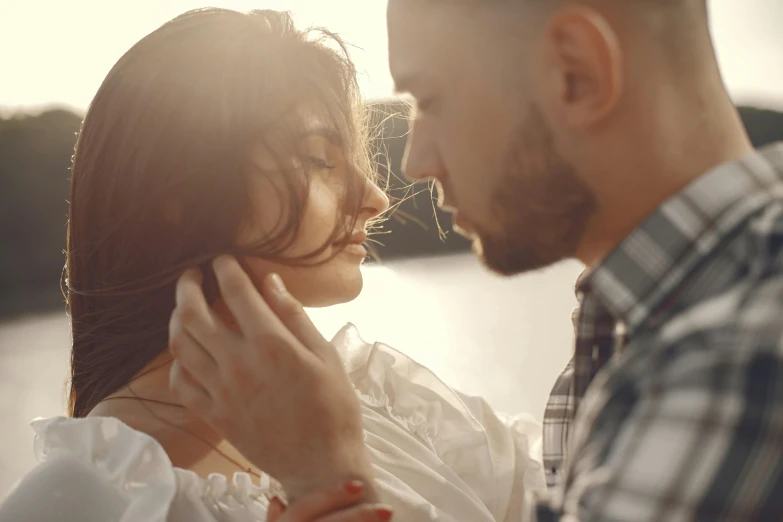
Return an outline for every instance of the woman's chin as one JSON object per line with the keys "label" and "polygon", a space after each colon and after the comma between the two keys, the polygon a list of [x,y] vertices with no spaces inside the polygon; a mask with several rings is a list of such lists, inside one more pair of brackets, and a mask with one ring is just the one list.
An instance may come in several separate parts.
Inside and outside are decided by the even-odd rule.
{"label": "woman's chin", "polygon": [[331,281],[327,284],[323,285],[318,291],[309,291],[307,296],[299,299],[306,308],[322,308],[347,303],[356,299],[360,294],[363,288],[363,279],[360,272],[355,276],[341,278],[339,282]]}

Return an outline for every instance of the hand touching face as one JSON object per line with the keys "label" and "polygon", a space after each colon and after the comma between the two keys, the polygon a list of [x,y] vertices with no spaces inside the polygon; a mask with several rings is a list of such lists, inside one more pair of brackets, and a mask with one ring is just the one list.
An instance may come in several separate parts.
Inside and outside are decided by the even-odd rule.
{"label": "hand touching face", "polygon": [[[202,291],[200,273],[191,270],[182,276],[177,287],[177,305],[170,322],[170,350],[175,360],[170,373],[170,388],[186,407],[202,418],[231,443],[251,462],[280,481],[293,498],[326,485],[356,479],[372,482],[369,458],[364,445],[359,402],[335,348],[321,336],[299,303],[288,293],[278,276],[272,275],[265,280],[262,297],[235,259],[224,257],[216,259],[214,266],[223,299],[238,325],[239,331],[232,331],[207,304]],[[366,493],[372,497],[373,492],[370,486]]]}

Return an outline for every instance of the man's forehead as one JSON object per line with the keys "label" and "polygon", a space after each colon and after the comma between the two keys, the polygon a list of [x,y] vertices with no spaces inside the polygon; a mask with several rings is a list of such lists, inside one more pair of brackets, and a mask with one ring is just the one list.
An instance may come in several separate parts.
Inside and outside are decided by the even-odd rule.
{"label": "man's forehead", "polygon": [[402,91],[410,90],[410,84],[420,82],[436,74],[445,67],[466,34],[463,28],[466,23],[464,16],[449,8],[444,8],[440,2],[429,0],[390,0],[388,6],[389,55],[391,72],[398,89]]}

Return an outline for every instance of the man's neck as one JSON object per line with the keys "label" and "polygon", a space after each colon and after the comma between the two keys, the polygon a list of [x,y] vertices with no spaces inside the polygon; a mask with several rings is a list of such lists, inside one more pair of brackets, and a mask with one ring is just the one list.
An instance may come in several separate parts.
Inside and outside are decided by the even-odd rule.
{"label": "man's neck", "polygon": [[675,120],[668,132],[659,132],[656,139],[649,142],[647,147],[635,149],[634,155],[615,177],[618,182],[599,195],[599,211],[591,221],[577,256],[586,266],[592,266],[603,259],[664,203],[698,178],[720,165],[737,160],[753,150],[743,125],[735,109],[728,100],[711,108],[711,115],[699,120],[698,116],[689,119],[684,112],[679,125]]}

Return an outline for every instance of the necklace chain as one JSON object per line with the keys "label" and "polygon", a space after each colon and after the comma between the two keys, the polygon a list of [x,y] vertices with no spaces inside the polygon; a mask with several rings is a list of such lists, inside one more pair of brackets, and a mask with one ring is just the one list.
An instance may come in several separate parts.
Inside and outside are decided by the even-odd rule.
{"label": "necklace chain", "polygon": [[[181,409],[185,409],[184,405],[153,399],[140,397],[131,387],[131,383],[144,376],[160,369],[170,364],[171,360],[164,363],[140,374],[130,381],[127,387],[132,397],[121,396],[104,398],[100,403],[115,400],[137,400],[147,411],[154,418],[204,443],[225,459],[240,469],[246,470],[241,464],[204,438],[170,422],[158,415],[149,407],[147,403],[151,403],[173,407]],[[260,479],[262,475],[260,471],[256,471],[251,468],[246,468],[247,473]]]}

